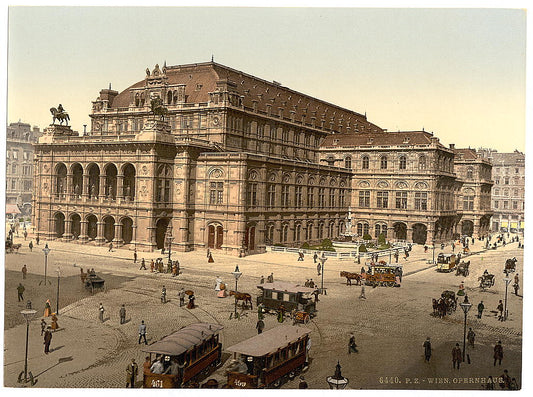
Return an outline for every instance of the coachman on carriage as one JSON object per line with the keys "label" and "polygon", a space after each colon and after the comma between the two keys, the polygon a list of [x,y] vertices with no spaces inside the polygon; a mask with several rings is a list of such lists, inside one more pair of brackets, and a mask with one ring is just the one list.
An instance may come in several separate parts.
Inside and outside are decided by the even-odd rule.
{"label": "coachman on carriage", "polygon": [[466,261],[462,261],[456,268],[456,276],[463,275],[461,276],[467,277],[469,273],[469,269],[470,261],[464,262]]}
{"label": "coachman on carriage", "polygon": [[515,256],[514,258],[506,260],[504,272],[507,273],[515,272],[516,270],[516,266],[517,260]]}
{"label": "coachman on carriage", "polygon": [[433,311],[434,315],[438,315],[442,319],[446,314],[450,315],[456,310],[457,306],[457,298],[454,292],[449,290],[446,290],[442,292],[440,299],[433,299]]}
{"label": "coachman on carriage", "polygon": [[477,279],[480,283],[480,287],[483,291],[484,290],[493,286],[494,286],[495,281],[494,276],[493,274],[489,274],[487,270],[486,269],[482,276]]}

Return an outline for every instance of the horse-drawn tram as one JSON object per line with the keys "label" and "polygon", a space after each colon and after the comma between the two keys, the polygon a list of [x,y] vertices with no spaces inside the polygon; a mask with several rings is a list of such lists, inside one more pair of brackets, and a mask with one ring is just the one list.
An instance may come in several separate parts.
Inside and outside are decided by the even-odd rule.
{"label": "horse-drawn tram", "polygon": [[152,365],[152,370],[159,373],[144,373],[143,386],[147,388],[179,388],[198,378],[203,374],[209,373],[220,363],[221,353],[221,344],[219,340],[219,332],[223,327],[217,324],[197,323],[186,326],[179,330],[146,347],[142,351],[149,353],[151,362],[161,361],[158,365]]}
{"label": "horse-drawn tram", "polygon": [[317,289],[298,285],[286,282],[274,281],[276,282],[270,283],[260,284],[256,287],[262,290],[262,294],[257,297],[257,305],[263,304],[263,307],[266,311],[271,310],[278,310],[283,304],[284,310],[289,311],[289,312],[294,310],[307,313],[311,316],[314,316],[316,309],[316,305],[312,298],[312,294],[316,293]]}
{"label": "horse-drawn tram", "polygon": [[227,351],[234,353],[234,360],[227,372],[228,381],[227,385],[231,388],[249,389],[258,388],[278,388],[285,380],[294,378],[307,364],[307,356],[310,339],[309,334],[311,330],[303,327],[286,325],[274,328],[228,348]]}

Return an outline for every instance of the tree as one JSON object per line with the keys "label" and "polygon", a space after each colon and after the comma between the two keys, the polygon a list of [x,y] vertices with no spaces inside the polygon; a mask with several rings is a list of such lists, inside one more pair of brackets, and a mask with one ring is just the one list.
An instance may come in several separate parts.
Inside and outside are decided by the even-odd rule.
{"label": "tree", "polygon": [[367,233],[363,235],[363,239],[366,240],[371,240],[372,238],[370,234]]}
{"label": "tree", "polygon": [[361,244],[359,247],[359,252],[367,252],[367,248],[366,248],[365,244]]}

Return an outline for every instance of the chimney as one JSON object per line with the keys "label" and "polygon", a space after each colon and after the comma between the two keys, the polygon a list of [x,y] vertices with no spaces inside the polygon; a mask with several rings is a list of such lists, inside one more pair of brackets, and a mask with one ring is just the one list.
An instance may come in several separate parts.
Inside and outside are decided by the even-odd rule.
{"label": "chimney", "polygon": [[450,149],[454,150],[455,148],[455,144],[450,144],[449,147],[450,145]]}

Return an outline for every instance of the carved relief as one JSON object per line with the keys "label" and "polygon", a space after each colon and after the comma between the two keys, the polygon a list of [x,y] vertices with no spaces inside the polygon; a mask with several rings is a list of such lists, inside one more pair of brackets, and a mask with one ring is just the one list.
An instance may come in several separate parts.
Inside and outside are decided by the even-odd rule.
{"label": "carved relief", "polygon": [[223,175],[223,171],[217,167],[209,172],[209,177],[212,178],[221,178]]}
{"label": "carved relief", "polygon": [[370,183],[366,181],[362,181],[357,185],[362,188],[366,188],[370,187]]}
{"label": "carved relief", "polygon": [[423,190],[428,189],[428,185],[424,182],[418,182],[415,184],[415,188],[421,190]]}
{"label": "carved relief", "polygon": [[388,188],[389,186],[389,184],[385,181],[379,181],[377,185],[380,188]]}
{"label": "carved relief", "polygon": [[401,181],[396,183],[396,187],[400,189],[406,189],[408,186],[406,182]]}
{"label": "carved relief", "polygon": [[276,180],[276,174],[272,173],[269,175],[269,179],[272,183],[273,182]]}
{"label": "carved relief", "polygon": [[147,175],[148,171],[148,169],[146,165],[143,165],[142,170],[143,174],[146,175]]}
{"label": "carved relief", "polygon": [[283,177],[283,181],[284,183],[288,183],[290,180],[290,175],[286,174],[284,174]]}
{"label": "carved relief", "polygon": [[253,170],[252,169],[249,173],[249,179],[254,180],[256,180],[258,176],[258,175],[257,171]]}

